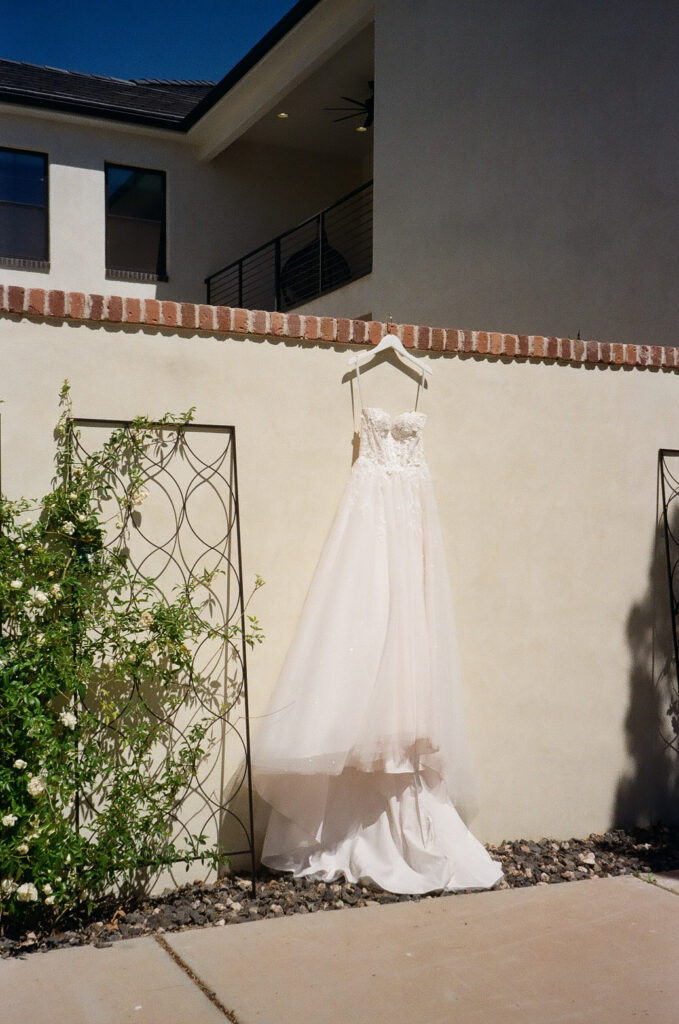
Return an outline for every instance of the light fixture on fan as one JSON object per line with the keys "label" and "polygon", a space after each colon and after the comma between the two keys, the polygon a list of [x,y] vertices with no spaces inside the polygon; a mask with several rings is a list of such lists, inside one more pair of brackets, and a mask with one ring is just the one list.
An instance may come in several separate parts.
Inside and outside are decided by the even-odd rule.
{"label": "light fixture on fan", "polygon": [[340,97],[353,106],[335,107],[326,107],[325,110],[342,112],[343,116],[333,119],[335,123],[352,119],[358,117],[363,118],[362,123],[355,128],[356,132],[365,132],[372,126],[374,119],[374,81],[370,81],[369,86],[371,91],[371,95],[362,101],[357,100],[347,96]]}

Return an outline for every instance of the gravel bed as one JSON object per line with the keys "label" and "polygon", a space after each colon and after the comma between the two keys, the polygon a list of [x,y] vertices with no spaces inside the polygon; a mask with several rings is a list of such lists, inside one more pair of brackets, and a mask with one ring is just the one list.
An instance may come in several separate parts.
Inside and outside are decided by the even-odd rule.
{"label": "gravel bed", "polygon": [[[95,917],[62,925],[61,930],[36,930],[17,935],[8,930],[0,939],[0,957],[4,958],[53,949],[90,944],[102,949],[127,938],[199,927],[222,927],[270,918],[366,906],[454,896],[450,893],[436,893],[425,896],[398,895],[375,888],[342,882],[328,883],[273,874],[262,868],[254,899],[250,878],[232,874],[214,883],[195,883],[164,892],[158,896],[122,901],[108,901],[99,907]],[[496,888],[513,888],[541,884],[552,884],[635,873],[645,875],[679,868],[679,829],[660,826],[647,829],[615,830],[581,839],[504,842],[487,848],[492,856],[502,862],[505,878]]]}

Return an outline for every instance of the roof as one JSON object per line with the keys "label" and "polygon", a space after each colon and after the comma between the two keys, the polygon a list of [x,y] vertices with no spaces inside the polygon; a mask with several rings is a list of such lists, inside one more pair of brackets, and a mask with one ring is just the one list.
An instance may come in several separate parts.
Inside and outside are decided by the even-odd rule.
{"label": "roof", "polygon": [[194,124],[220,99],[292,29],[296,26],[301,19],[321,1],[319,0],[299,0],[275,26],[217,83],[209,94],[187,115],[185,127],[187,130]]}
{"label": "roof", "polygon": [[165,81],[150,79],[119,79],[0,59],[0,102],[57,110],[84,115],[186,131],[194,124],[220,99],[306,15],[321,0],[300,0],[218,83],[199,81]]}
{"label": "roof", "polygon": [[169,127],[178,127],[201,99],[213,89],[214,82],[194,82],[117,79],[0,59],[0,101],[72,112],[119,120]]}

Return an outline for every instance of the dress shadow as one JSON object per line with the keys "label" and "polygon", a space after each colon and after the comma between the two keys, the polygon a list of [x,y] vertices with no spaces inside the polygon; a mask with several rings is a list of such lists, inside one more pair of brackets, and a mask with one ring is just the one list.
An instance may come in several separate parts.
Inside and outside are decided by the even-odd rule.
{"label": "dress shadow", "polygon": [[[631,657],[629,684],[629,702],[625,722],[626,742],[631,761],[630,769],[620,778],[615,799],[612,825],[620,827],[644,827],[658,824],[679,825],[679,740],[670,709],[677,699],[678,685],[674,653],[664,530],[661,517],[654,533],[646,593],[630,610],[627,621],[627,636]],[[670,508],[670,531],[679,538],[679,507]],[[679,546],[672,556],[674,562],[679,556]],[[675,594],[679,585],[678,577],[675,581]]]}

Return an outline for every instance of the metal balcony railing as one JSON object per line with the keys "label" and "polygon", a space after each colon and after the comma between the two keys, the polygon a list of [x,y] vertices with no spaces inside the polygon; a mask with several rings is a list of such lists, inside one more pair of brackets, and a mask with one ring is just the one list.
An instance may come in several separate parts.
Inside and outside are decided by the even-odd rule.
{"label": "metal balcony railing", "polygon": [[206,278],[207,303],[244,308],[286,311],[345,285],[372,272],[372,222],[373,184],[370,180],[318,214],[261,246]]}

